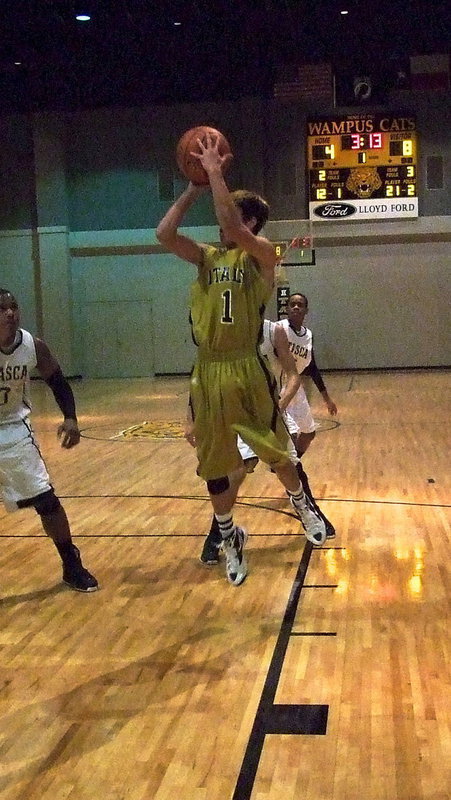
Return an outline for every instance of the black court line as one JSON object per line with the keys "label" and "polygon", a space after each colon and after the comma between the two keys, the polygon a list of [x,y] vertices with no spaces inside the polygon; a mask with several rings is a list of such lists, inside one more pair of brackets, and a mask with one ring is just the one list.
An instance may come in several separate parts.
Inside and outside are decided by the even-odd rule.
{"label": "black court line", "polygon": [[[294,705],[287,704],[279,705],[274,704],[265,719],[266,734],[325,735],[327,727],[328,706],[311,704],[309,705],[302,704]],[[246,800],[244,796],[239,796]]]}
{"label": "black court line", "polygon": [[[65,495],[57,493],[60,499],[72,499],[76,500],[91,499],[161,499],[209,501],[209,497],[201,495],[173,495],[133,494],[108,494],[96,495],[92,494],[88,495]],[[316,497],[317,502],[328,502],[383,505],[394,505],[414,507],[447,508],[451,508],[451,503],[429,503],[412,502],[401,500],[374,500],[330,497]],[[293,513],[259,504],[250,503],[249,500],[257,500],[262,501],[262,497],[252,496],[244,496],[236,501],[236,505],[259,508],[290,516],[294,519],[298,519]],[[280,501],[284,500],[284,496],[277,496],[271,497],[265,496],[264,502]]]}
{"label": "black court line", "polygon": [[[451,503],[410,502],[402,500],[375,500],[344,498],[335,498],[319,497],[315,496],[316,502],[330,502],[345,503],[362,504],[407,506],[412,507],[451,508]],[[236,505],[246,506],[267,508],[266,506],[257,506],[247,501],[255,499],[251,497],[244,497],[236,501]],[[265,501],[279,501],[285,499],[282,497],[266,497]],[[268,510],[278,511],[279,509],[269,508]],[[290,514],[293,518],[297,519],[294,514]],[[262,498],[254,498],[262,500]]]}
{"label": "black court line", "polygon": [[327,727],[328,706],[311,704],[275,704],[274,701],[288,645],[291,637],[299,600],[313,548],[312,543],[306,542],[293,584],[261,696],[233,795],[231,800],[250,800],[266,734],[325,735]]}
{"label": "black court line", "polygon": [[311,588],[338,588],[338,584],[304,584],[304,589]]}
{"label": "black court line", "polygon": [[[86,534],[80,533],[72,533],[72,539],[94,539],[99,538],[116,539],[121,538],[125,539],[134,538],[163,538],[167,539],[176,538],[185,538],[204,539],[206,535],[205,532],[198,534],[154,533],[150,534],[146,533],[139,533],[119,534],[110,533],[106,534],[96,533]],[[252,534],[252,539],[257,538],[281,538],[304,537],[303,533],[294,533],[286,532],[284,533]],[[0,533],[0,539],[8,538],[13,539],[43,539],[47,540],[49,538],[44,534],[39,533],[33,534],[4,534]],[[347,548],[335,548],[342,550]]]}
{"label": "black court line", "polygon": [[311,632],[293,632],[292,631],[291,636],[301,636],[299,637],[308,636],[316,636],[320,637],[325,636],[330,636],[332,637],[337,636],[337,632],[332,632],[328,631],[324,632],[317,631],[313,631]]}
{"label": "black court line", "polygon": [[331,546],[333,545],[326,545],[328,546],[317,547],[316,546],[315,551],[321,552],[325,552],[329,550],[341,550],[339,551],[347,550],[347,547],[345,547],[337,545]]}

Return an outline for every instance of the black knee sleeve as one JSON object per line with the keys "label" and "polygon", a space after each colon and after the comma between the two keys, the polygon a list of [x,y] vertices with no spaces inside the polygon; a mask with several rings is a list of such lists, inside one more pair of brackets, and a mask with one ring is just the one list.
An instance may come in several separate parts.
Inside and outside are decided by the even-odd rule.
{"label": "black knee sleeve", "polygon": [[229,478],[227,476],[216,479],[207,480],[207,486],[209,493],[213,495],[217,495],[222,493],[226,491],[230,486]]}

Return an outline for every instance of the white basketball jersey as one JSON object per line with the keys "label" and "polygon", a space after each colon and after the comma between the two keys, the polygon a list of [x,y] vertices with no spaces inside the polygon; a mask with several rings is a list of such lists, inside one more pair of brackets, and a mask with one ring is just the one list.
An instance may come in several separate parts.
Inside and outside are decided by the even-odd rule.
{"label": "white basketball jersey", "polygon": [[285,318],[278,323],[284,328],[288,339],[290,351],[295,359],[298,372],[300,374],[308,367],[311,361],[312,351],[312,332],[307,328],[303,326],[298,333],[290,326],[288,319]]}
{"label": "white basketball jersey", "polygon": [[264,319],[263,326],[263,336],[260,345],[260,352],[263,357],[267,359],[271,370],[277,379],[279,379],[281,374],[281,367],[276,355],[274,343],[274,332],[277,323],[269,320],[270,319]]}
{"label": "white basketball jersey", "polygon": [[[262,339],[259,346],[261,356],[267,361],[270,369],[277,381],[278,390],[281,390],[282,368],[276,354],[274,343],[274,334],[277,323],[268,319],[264,319],[263,328]],[[241,456],[245,461],[256,457],[255,454],[249,446],[238,435],[237,443]],[[285,412],[282,414],[290,434],[295,434],[299,431],[299,427],[295,420]],[[296,464],[299,460],[291,437],[289,437],[287,446],[291,462]]]}
{"label": "white basketball jersey", "polygon": [[16,343],[12,352],[7,354],[0,349],[0,426],[18,422],[27,418],[31,412],[30,391],[30,373],[37,363],[36,349],[32,335],[23,329],[19,329],[16,336]]}

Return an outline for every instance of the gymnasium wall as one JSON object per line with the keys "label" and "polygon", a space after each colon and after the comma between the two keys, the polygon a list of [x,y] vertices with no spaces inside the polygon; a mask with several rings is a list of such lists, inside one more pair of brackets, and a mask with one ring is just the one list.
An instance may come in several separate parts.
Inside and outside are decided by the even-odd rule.
{"label": "gymnasium wall", "polygon": [[[329,109],[274,105],[272,101],[250,98],[231,103],[101,110],[71,114],[41,114],[0,118],[0,285],[13,289],[21,301],[24,325],[45,338],[61,360],[65,373],[99,377],[189,372],[194,354],[187,317],[189,283],[194,277],[194,268],[163,252],[155,237],[155,227],[171,201],[163,198],[169,187],[177,195],[185,184],[174,168],[174,151],[179,134],[202,120],[225,131],[236,155],[228,177],[231,188],[246,186],[266,195],[273,211],[265,233],[275,240],[296,234],[296,220],[306,217],[304,146],[305,121],[310,114],[326,113]],[[314,331],[319,364],[326,369],[449,365],[449,284],[451,221],[451,171],[450,108],[441,94],[418,98],[405,92],[391,101],[391,110],[406,109],[416,113],[420,152],[420,216],[417,220],[365,223],[314,223],[316,265],[289,270],[290,287],[304,290],[311,302],[309,322]],[[211,198],[207,193],[186,218],[187,232],[210,242],[218,238]],[[428,190],[426,168],[429,155],[442,155],[445,179],[443,189]],[[347,113],[348,109],[335,109],[333,113]],[[274,299],[268,311],[275,315]]]}

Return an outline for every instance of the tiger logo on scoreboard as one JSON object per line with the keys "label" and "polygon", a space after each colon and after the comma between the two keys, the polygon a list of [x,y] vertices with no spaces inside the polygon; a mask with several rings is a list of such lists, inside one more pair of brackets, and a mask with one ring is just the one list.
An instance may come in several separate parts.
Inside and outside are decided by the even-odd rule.
{"label": "tiger logo on scoreboard", "polygon": [[377,168],[373,167],[363,167],[352,168],[346,182],[346,187],[358,197],[361,198],[369,198],[373,193],[375,191],[381,187],[382,183],[381,179],[378,173]]}

